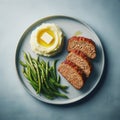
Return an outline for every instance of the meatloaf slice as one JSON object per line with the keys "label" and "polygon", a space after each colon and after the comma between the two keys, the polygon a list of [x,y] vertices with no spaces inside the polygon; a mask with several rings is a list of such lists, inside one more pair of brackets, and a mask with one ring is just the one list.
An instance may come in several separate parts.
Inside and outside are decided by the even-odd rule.
{"label": "meatloaf slice", "polygon": [[58,68],[58,70],[61,74],[67,81],[71,83],[71,85],[73,85],[76,89],[80,89],[84,84],[85,78],[84,77],[84,73],[80,70],[78,66],[77,66],[73,63],[71,61],[65,60],[66,61],[62,62]]}
{"label": "meatloaf slice", "polygon": [[96,57],[96,46],[94,42],[90,39],[83,37],[78,37],[74,36],[68,40],[68,48],[67,48],[69,52],[73,50],[80,50],[81,51],[90,58],[93,59]]}
{"label": "meatloaf slice", "polygon": [[68,60],[72,62],[82,69],[86,76],[86,77],[90,77],[89,76],[92,70],[92,66],[90,62],[90,61],[86,55],[81,52],[77,50],[74,50],[70,52],[66,58]]}

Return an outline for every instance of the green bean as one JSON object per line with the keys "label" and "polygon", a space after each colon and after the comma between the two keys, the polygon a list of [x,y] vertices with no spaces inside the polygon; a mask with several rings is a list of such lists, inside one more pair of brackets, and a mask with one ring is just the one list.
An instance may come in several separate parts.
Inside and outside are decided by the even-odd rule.
{"label": "green bean", "polygon": [[29,53],[28,55],[25,53],[24,53],[24,57],[26,62],[26,65],[30,66],[35,76],[36,74],[36,72],[34,66],[32,62],[32,59]]}
{"label": "green bean", "polygon": [[43,95],[47,98],[51,100],[53,100],[55,98],[45,93]]}
{"label": "green bean", "polygon": [[30,78],[28,79],[37,85],[39,83],[35,81],[34,81],[31,76],[31,73],[30,68],[28,72],[24,72],[24,75],[28,77],[26,78]]}
{"label": "green bean", "polygon": [[49,87],[46,80],[46,76],[44,70],[41,69],[43,81],[44,82],[46,87],[49,89]]}
{"label": "green bean", "polygon": [[37,83],[33,81],[31,69],[28,65],[26,70],[24,67],[23,73],[26,78],[35,85],[37,86]]}
{"label": "green bean", "polygon": [[31,55],[29,53],[27,56],[29,62],[33,67]]}
{"label": "green bean", "polygon": [[46,75],[46,79],[48,82],[48,72],[49,64],[50,63],[46,62],[46,67],[45,71]]}
{"label": "green bean", "polygon": [[25,72],[23,73],[26,78],[30,81],[30,84],[31,82],[33,87],[33,85],[37,87],[38,87],[38,84],[31,80],[31,79]]}
{"label": "green bean", "polygon": [[62,85],[56,82],[52,79],[50,79],[52,83],[58,87],[65,89],[69,87],[66,87],[68,86]]}
{"label": "green bean", "polygon": [[69,99],[67,98],[69,97],[64,94],[56,92],[54,92],[54,94],[61,97],[65,98]]}
{"label": "green bean", "polygon": [[50,81],[49,78],[50,80],[49,75],[49,69],[48,71],[49,67],[49,62],[46,62],[46,80],[49,85],[49,89],[56,91],[58,91],[56,87],[55,87],[53,83],[52,85]]}
{"label": "green bean", "polygon": [[37,93],[38,90],[38,87],[36,86],[30,81],[30,83]]}
{"label": "green bean", "polygon": [[54,97],[53,93],[51,93],[51,92],[48,88],[47,89],[43,83],[42,89],[44,92],[45,93],[50,96],[53,97]]}
{"label": "green bean", "polygon": [[26,53],[24,51],[24,58],[28,63],[28,57]]}
{"label": "green bean", "polygon": [[46,66],[46,63],[43,59],[39,62],[43,69],[45,70]]}
{"label": "green bean", "polygon": [[19,63],[24,67],[28,66],[24,63],[24,62],[20,60]]}
{"label": "green bean", "polygon": [[39,62],[39,57],[38,55],[36,61]]}
{"label": "green bean", "polygon": [[36,68],[37,74],[38,85],[38,89],[37,93],[40,93],[41,87],[41,81],[40,74],[37,62],[36,62],[34,67]]}
{"label": "green bean", "polygon": [[33,69],[30,69],[31,77],[31,79],[37,83],[38,83],[37,78],[37,76],[35,76],[32,70]]}
{"label": "green bean", "polygon": [[59,85],[61,80],[60,76],[60,74],[57,78],[57,83],[59,83]]}
{"label": "green bean", "polygon": [[26,79],[30,80],[29,76],[25,73],[22,74],[24,75]]}
{"label": "green bean", "polygon": [[25,62],[24,62],[20,60],[20,65],[24,68],[22,69],[23,75],[24,75],[26,79],[28,79],[29,82],[33,88],[36,92],[36,93],[41,95],[41,94],[47,98],[50,99],[54,99],[58,97],[68,98],[65,94],[61,93],[61,89],[64,92],[66,92],[67,86],[63,85],[60,84],[60,75],[57,76],[56,66],[57,60],[56,60],[51,64],[53,65],[49,65],[49,61],[45,62],[42,58],[41,60],[37,55],[37,58],[36,59],[31,57],[32,56],[28,53],[27,55],[24,51],[24,58]]}
{"label": "green bean", "polygon": [[46,89],[44,86],[44,91],[50,95],[48,96],[54,97],[54,98],[58,97],[69,98],[64,94],[60,93],[59,91],[55,91],[55,89],[53,92],[53,90],[49,88],[50,89]]}
{"label": "green bean", "polygon": [[49,71],[51,78],[55,79],[55,77],[53,71],[53,67],[51,67],[50,66]]}
{"label": "green bean", "polygon": [[53,68],[52,66],[53,72],[53,73],[55,80],[57,80],[56,71],[56,64],[58,60],[55,60],[53,63]]}
{"label": "green bean", "polygon": [[63,92],[67,93],[67,90],[68,86],[62,85],[60,83],[56,82],[52,79],[49,80],[54,84],[54,85],[56,88],[60,88]]}
{"label": "green bean", "polygon": [[[41,83],[41,84],[45,83],[44,82],[42,74],[42,71],[41,73],[41,77],[40,75]],[[43,85],[41,85],[41,86],[42,86]]]}
{"label": "green bean", "polygon": [[41,91],[43,94],[42,95],[51,100],[55,99],[54,98],[54,96],[50,94],[46,91],[45,92],[43,87]]}
{"label": "green bean", "polygon": [[58,87],[57,87],[49,80],[48,82],[50,83],[48,83],[51,90],[54,91],[58,92]]}

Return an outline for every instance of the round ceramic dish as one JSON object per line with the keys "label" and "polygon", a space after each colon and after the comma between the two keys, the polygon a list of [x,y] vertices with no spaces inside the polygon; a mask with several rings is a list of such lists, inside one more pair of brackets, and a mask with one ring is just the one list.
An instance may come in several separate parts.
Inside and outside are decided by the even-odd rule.
{"label": "round ceramic dish", "polygon": [[[103,72],[104,66],[105,61],[103,48],[100,40],[97,36],[95,32],[84,22],[82,20],[78,20],[74,18],[66,16],[52,16],[44,18],[43,18],[32,24],[23,34],[19,41],[16,51],[15,61],[16,67],[17,72],[20,80],[25,89],[34,97],[39,100],[47,103],[54,104],[67,104],[75,102],[80,100],[88,95],[97,85],[100,80],[101,77]],[[64,32],[65,38],[63,50],[55,56],[53,57],[47,57],[39,56],[41,57],[45,60],[54,61],[52,60],[59,59],[59,63],[58,61],[57,66],[63,61],[64,61],[66,56],[68,53],[66,47],[67,49],[67,43],[68,38],[72,37],[77,31],[80,31],[81,34],[80,35],[85,37],[90,38],[95,42],[97,49],[97,57],[92,61],[94,69],[93,70],[91,75],[86,82],[82,89],[78,90],[77,90],[72,86],[61,76],[61,84],[67,85],[69,86],[67,96],[68,94],[69,99],[57,98],[53,100],[50,100],[40,95],[36,94],[36,93],[29,83],[27,79],[26,80],[22,73],[22,68],[20,64],[19,65],[19,60],[23,60],[23,51],[28,52],[34,57],[36,57],[36,54],[31,51],[30,42],[30,36],[33,30],[37,27],[43,23],[54,23],[58,25],[62,30]]]}

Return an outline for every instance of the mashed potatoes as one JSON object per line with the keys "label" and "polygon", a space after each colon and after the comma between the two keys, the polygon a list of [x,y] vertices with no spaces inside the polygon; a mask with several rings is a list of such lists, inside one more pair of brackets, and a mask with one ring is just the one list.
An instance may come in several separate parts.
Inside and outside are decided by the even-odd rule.
{"label": "mashed potatoes", "polygon": [[52,23],[44,23],[38,27],[32,32],[30,42],[32,50],[33,51],[38,54],[46,56],[52,56],[59,52],[62,48],[63,42],[63,34],[62,32],[58,26]]}

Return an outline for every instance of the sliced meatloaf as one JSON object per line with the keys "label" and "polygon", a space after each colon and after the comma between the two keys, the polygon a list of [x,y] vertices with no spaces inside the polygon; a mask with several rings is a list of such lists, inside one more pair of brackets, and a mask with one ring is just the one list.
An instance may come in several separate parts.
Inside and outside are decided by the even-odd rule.
{"label": "sliced meatloaf", "polygon": [[84,74],[79,68],[78,66],[77,66],[73,63],[71,61],[65,60],[66,61],[62,62],[58,68],[58,70],[61,74],[67,81],[71,83],[71,85],[73,85],[76,89],[80,89],[84,84],[85,79]]}
{"label": "sliced meatloaf", "polygon": [[89,76],[92,70],[92,66],[90,62],[90,61],[86,55],[81,52],[77,50],[73,50],[67,55],[66,59],[72,62],[82,69],[86,76],[86,77],[90,77]]}
{"label": "sliced meatloaf", "polygon": [[85,55],[92,59],[94,59],[96,56],[96,46],[94,42],[90,39],[83,37],[78,37],[74,36],[68,40],[68,48],[67,48],[69,52],[73,50],[78,50],[82,51]]}

